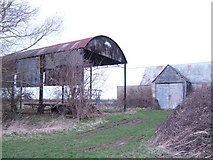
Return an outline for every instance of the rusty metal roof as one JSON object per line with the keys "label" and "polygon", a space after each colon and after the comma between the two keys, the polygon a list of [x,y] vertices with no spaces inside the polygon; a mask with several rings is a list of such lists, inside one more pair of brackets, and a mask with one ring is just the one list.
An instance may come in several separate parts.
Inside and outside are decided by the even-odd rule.
{"label": "rusty metal roof", "polygon": [[[96,36],[80,40],[64,43],[54,45],[36,49],[26,51],[17,53],[10,54],[2,57],[2,67],[4,70],[3,77],[7,78],[7,74],[12,75],[16,74],[19,76],[24,75],[17,78],[20,82],[24,80],[28,86],[38,86],[39,82],[40,66],[42,62],[44,65],[44,69],[46,73],[50,70],[53,70],[59,67],[73,65],[77,65],[81,64],[86,61],[86,65],[91,66],[99,66],[108,65],[123,64],[127,63],[126,59],[121,49],[115,41],[108,37],[104,36]],[[12,76],[5,80],[5,82],[14,81]],[[39,57],[43,56],[43,58]]]}
{"label": "rusty metal roof", "polygon": [[95,37],[92,37],[88,38],[80,40],[70,42],[62,43],[54,45],[49,46],[36,49],[30,50],[15,54],[16,59],[19,59],[33,57],[37,56],[51,53],[55,53],[65,51],[81,48],[85,47],[90,40],[94,38]]}
{"label": "rusty metal roof", "polygon": [[[211,62],[200,62],[198,63],[194,63],[182,64],[170,65],[177,71],[182,75],[188,79],[191,83],[211,83],[211,74],[212,76],[211,69]],[[155,78],[161,73],[166,66],[164,65],[160,66],[150,66],[145,68],[144,74],[142,80],[140,84],[143,85],[150,85]]]}
{"label": "rusty metal roof", "polygon": [[[117,43],[110,38],[106,36],[104,36],[100,35],[102,36],[97,36],[79,40],[74,41],[65,43],[62,43],[45,47],[40,48],[31,50],[23,51],[25,52],[14,53],[3,57],[3,59],[23,59],[32,57],[36,57],[42,55],[54,53],[69,51],[82,48],[91,52],[93,52],[97,54],[98,55],[104,56],[113,60],[118,61],[114,64],[125,63],[127,63],[126,59],[121,49],[117,44]],[[109,50],[114,53],[108,53],[110,54],[103,53],[107,48],[111,48],[110,47],[114,49],[109,49]],[[111,43],[113,43],[113,47],[111,47]],[[114,62],[111,62],[109,65],[113,64]],[[100,47],[101,47],[103,48],[101,50]],[[99,47],[99,49],[97,49],[98,47]]]}
{"label": "rusty metal roof", "polygon": [[158,76],[155,77],[153,81],[152,79],[152,83],[157,82],[157,83],[162,82],[172,82],[176,81],[177,83],[177,81],[186,82],[191,82],[177,70],[175,68],[168,64],[158,75]]}

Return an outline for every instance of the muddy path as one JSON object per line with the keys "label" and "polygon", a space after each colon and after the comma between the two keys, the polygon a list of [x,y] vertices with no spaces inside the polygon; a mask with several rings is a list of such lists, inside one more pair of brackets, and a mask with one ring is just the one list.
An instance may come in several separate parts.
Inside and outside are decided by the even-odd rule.
{"label": "muddy path", "polygon": [[128,138],[124,138],[116,140],[115,140],[107,144],[103,144],[94,146],[92,146],[85,147],[79,151],[83,152],[81,151],[88,152],[93,151],[95,150],[107,148],[109,147],[113,147],[120,146],[124,145],[133,139],[135,137],[126,137]]}

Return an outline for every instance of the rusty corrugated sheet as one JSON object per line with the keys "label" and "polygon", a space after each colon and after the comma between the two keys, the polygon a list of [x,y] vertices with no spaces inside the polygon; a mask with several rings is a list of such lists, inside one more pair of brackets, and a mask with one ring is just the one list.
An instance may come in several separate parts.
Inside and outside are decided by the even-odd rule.
{"label": "rusty corrugated sheet", "polygon": [[204,62],[202,63],[196,63],[188,64],[178,65],[174,65],[175,68],[190,80],[191,83],[211,83],[211,71],[212,73],[211,66],[211,62]]}
{"label": "rusty corrugated sheet", "polygon": [[173,109],[183,101],[184,95],[183,97],[184,90],[183,83],[174,83],[172,84],[156,84],[156,99],[157,99],[161,109]]}
{"label": "rusty corrugated sheet", "polygon": [[3,88],[12,87],[14,84],[14,76],[16,73],[16,66],[15,59],[8,55],[6,55],[2,57],[2,86]]}
{"label": "rusty corrugated sheet", "polygon": [[15,55],[16,59],[20,59],[24,58],[33,57],[46,54],[53,53],[61,52],[66,51],[73,50],[78,48],[82,48],[86,46],[89,41],[95,37],[90,37],[92,38],[88,38],[80,40],[64,43],[62,43],[54,45],[41,48],[27,51],[19,53]]}
{"label": "rusty corrugated sheet", "polygon": [[[7,55],[11,58],[16,59],[22,59],[26,58],[35,57],[42,55],[50,54],[53,53],[64,52],[82,48],[91,52],[98,55],[111,59],[111,61],[106,61],[101,64],[102,65],[109,65],[114,64],[127,63],[126,59],[121,49],[117,44],[117,43],[110,38],[106,36],[94,36],[96,37],[92,37],[80,40],[64,43],[54,45],[37,49],[29,50],[24,52]],[[97,59],[97,57],[93,58],[95,57],[92,58]],[[91,57],[91,55],[88,56]]]}
{"label": "rusty corrugated sheet", "polygon": [[44,85],[47,86],[53,86],[72,85],[78,85],[82,84],[83,78],[83,71],[84,71],[82,66],[76,66],[71,68],[73,69],[68,68],[65,66],[61,66],[53,70],[47,70],[45,73],[45,80]]}
{"label": "rusty corrugated sheet", "polygon": [[59,66],[82,66],[84,62],[83,61],[83,56],[79,50],[77,51],[73,50],[75,51],[67,51],[58,53],[54,53],[46,55],[45,56],[45,67],[46,71],[48,69],[53,69]]}
{"label": "rusty corrugated sheet", "polygon": [[161,71],[152,82],[153,83],[169,83],[184,82],[189,82],[189,80],[174,68],[172,66],[168,65],[162,70],[164,71]]}
{"label": "rusty corrugated sheet", "polygon": [[[98,36],[84,39],[71,42],[54,45],[37,49],[25,51],[25,52],[11,54],[3,57],[3,67],[5,71],[3,75],[5,83],[5,86],[12,85],[13,83],[14,75],[18,73],[18,82],[23,82],[23,84],[16,83],[19,86],[33,87],[39,85],[39,79],[40,65],[44,63],[43,67],[46,75],[45,85],[52,85],[56,84],[63,85],[69,83],[64,79],[69,77],[65,74],[62,74],[67,72],[65,68],[67,67],[76,66],[74,67],[81,66],[86,60],[86,64],[95,66],[109,65],[120,64],[126,64],[127,62],[125,57],[121,49],[117,44],[117,43],[110,38],[105,36]],[[40,57],[43,57],[44,60],[40,62]],[[60,74],[59,79],[56,77]],[[61,67],[60,71],[57,70]],[[54,75],[53,72],[57,72]],[[12,81],[12,84],[8,83]]]}
{"label": "rusty corrugated sheet", "polygon": [[68,50],[67,52],[63,52],[56,54],[50,54],[46,56],[45,57],[46,64],[45,65],[45,85],[49,86],[56,85],[66,85],[71,84],[76,85],[81,84],[83,77],[83,71],[84,63],[83,56],[81,53],[80,55],[78,51],[75,51],[71,53]]}
{"label": "rusty corrugated sheet", "polygon": [[[192,83],[211,83],[211,62],[201,62],[199,63],[180,64],[174,65],[170,65],[173,67],[178,71]],[[154,66],[146,67],[142,80],[140,84],[143,85],[151,85],[152,81],[159,75],[166,66],[166,65],[162,66]]]}
{"label": "rusty corrugated sheet", "polygon": [[107,63],[113,63],[117,64],[118,62],[123,63],[127,63],[126,59],[122,51],[118,45],[113,40],[108,37],[104,36],[97,36],[90,40],[88,44],[84,48],[94,53],[98,53],[101,56],[103,56],[112,60],[114,61],[110,62],[105,62],[107,66]]}
{"label": "rusty corrugated sheet", "polygon": [[17,73],[17,77],[16,86],[18,87],[22,86],[23,87],[39,87],[39,83],[40,83],[39,79],[40,75],[40,61],[39,57],[33,57],[35,58],[22,59],[18,60],[16,64],[17,68],[16,75]]}

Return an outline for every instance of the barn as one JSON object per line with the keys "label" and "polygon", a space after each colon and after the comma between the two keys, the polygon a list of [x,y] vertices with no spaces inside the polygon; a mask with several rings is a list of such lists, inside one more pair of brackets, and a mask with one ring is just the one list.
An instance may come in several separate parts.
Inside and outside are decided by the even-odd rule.
{"label": "barn", "polygon": [[143,78],[140,85],[145,86],[151,86],[152,90],[152,96],[155,101],[157,101],[161,109],[173,109],[178,105],[185,99],[187,95],[196,90],[205,86],[207,86],[211,85],[211,75],[212,77],[211,68],[211,62],[202,62],[198,63],[180,64],[175,65],[157,66],[151,66],[146,68],[144,72]]}
{"label": "barn", "polygon": [[[1,57],[2,59],[2,88],[12,88],[12,97],[14,97],[14,87],[39,87],[38,113],[43,113],[44,106],[46,105],[43,100],[43,94],[44,86],[62,86],[62,104],[64,103],[63,94],[64,86],[68,85],[72,85],[75,90],[79,89],[80,93],[84,94],[85,89],[83,84],[84,78],[84,67],[90,68],[90,88],[89,86],[90,100],[92,95],[92,67],[97,66],[124,64],[124,82],[126,78],[126,65],[127,61],[125,57],[123,52],[116,42],[110,38],[106,36],[101,35],[97,36],[88,38],[75,41],[58,44],[36,49],[20,52],[15,53]],[[125,102],[124,107],[125,109]]]}

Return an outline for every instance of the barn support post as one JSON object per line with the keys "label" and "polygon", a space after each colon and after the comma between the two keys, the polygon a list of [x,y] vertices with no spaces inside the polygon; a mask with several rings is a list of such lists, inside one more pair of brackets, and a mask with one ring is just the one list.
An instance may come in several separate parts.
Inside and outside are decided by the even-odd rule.
{"label": "barn support post", "polygon": [[90,66],[90,86],[89,97],[91,101],[92,99],[92,66]]}
{"label": "barn support post", "polygon": [[187,82],[185,80],[184,85],[184,92],[183,99],[185,99],[187,95]]}
{"label": "barn support post", "polygon": [[12,92],[10,94],[10,98],[11,112],[16,112],[17,110],[17,108],[15,100],[15,95],[16,85],[15,81],[16,83],[16,79],[15,75],[13,75],[13,79],[10,92]]}
{"label": "barn support post", "polygon": [[123,96],[124,100],[124,112],[126,112],[126,62],[124,65],[124,98]]}
{"label": "barn support post", "polygon": [[61,101],[63,105],[64,101],[64,85],[62,85],[62,101]]}
{"label": "barn support post", "polygon": [[44,113],[43,97],[43,85],[44,71],[44,56],[42,56],[44,55],[40,56],[40,76],[39,91],[39,104],[38,111],[36,112],[40,113]]}
{"label": "barn support post", "polygon": [[23,92],[22,94],[23,91],[22,82],[21,80],[20,93],[20,109],[22,109],[22,96]]}
{"label": "barn support post", "polygon": [[11,110],[12,112],[16,112],[17,111],[17,107],[15,101],[15,84],[13,84],[11,90]]}

